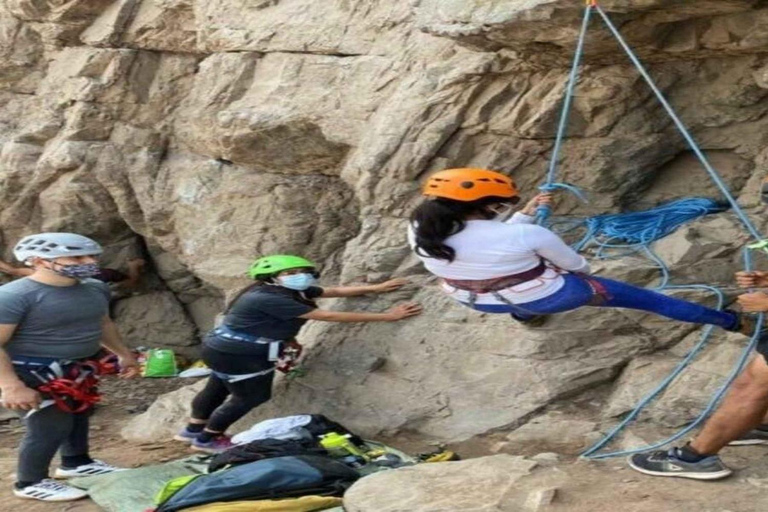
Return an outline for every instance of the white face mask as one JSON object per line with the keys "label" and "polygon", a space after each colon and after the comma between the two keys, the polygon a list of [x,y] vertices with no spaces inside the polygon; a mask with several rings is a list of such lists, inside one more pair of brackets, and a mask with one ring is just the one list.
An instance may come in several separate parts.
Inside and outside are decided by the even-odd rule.
{"label": "white face mask", "polygon": [[298,291],[302,291],[307,289],[316,283],[316,279],[312,274],[306,273],[302,273],[298,274],[294,274],[283,276],[279,276],[277,279],[281,286],[290,289]]}
{"label": "white face mask", "polygon": [[496,215],[493,220],[500,222],[504,222],[509,219],[512,215],[514,210],[514,206],[510,204],[500,204],[496,205],[488,206],[487,209],[491,212]]}

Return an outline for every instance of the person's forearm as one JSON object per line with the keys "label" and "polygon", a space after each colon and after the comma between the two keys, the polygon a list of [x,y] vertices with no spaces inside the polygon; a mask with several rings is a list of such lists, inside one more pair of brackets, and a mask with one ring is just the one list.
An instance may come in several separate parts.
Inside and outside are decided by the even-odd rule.
{"label": "person's forearm", "polygon": [[384,322],[393,321],[392,315],[388,313],[369,313],[347,312],[342,312],[322,310],[315,310],[315,311],[303,317],[313,320],[337,322]]}
{"label": "person's forearm", "polygon": [[335,297],[349,297],[360,296],[373,293],[376,293],[377,289],[375,285],[360,285],[356,286],[344,286],[325,288],[322,296],[330,298]]}
{"label": "person's forearm", "polygon": [[26,267],[15,267],[5,262],[0,261],[0,272],[1,272],[18,277],[25,277],[34,273],[34,269]]}
{"label": "person's forearm", "polygon": [[109,320],[103,323],[102,342],[101,341],[102,346],[119,356],[131,356],[132,354],[131,350],[124,344],[115,324],[113,321]]}
{"label": "person's forearm", "polygon": [[11,358],[4,349],[0,348],[0,389],[19,386],[24,386],[23,382],[19,379],[14,370]]}

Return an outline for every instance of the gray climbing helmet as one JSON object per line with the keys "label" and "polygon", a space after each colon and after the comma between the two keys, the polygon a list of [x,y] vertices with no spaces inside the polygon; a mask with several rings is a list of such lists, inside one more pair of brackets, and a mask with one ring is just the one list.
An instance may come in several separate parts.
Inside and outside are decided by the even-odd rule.
{"label": "gray climbing helmet", "polygon": [[88,256],[100,255],[104,250],[98,243],[91,239],[81,235],[70,233],[41,233],[24,237],[14,248],[14,256],[19,262],[24,262],[33,257],[39,257],[45,259],[53,259],[61,257]]}

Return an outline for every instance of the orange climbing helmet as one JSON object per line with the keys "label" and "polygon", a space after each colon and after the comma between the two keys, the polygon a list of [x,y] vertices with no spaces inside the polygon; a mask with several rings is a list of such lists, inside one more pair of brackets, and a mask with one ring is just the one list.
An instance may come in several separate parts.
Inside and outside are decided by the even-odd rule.
{"label": "orange climbing helmet", "polygon": [[498,172],[483,169],[469,168],[459,168],[440,171],[431,176],[424,185],[423,192],[425,196],[436,198],[444,198],[458,201],[469,202],[488,197],[512,198],[517,197],[519,193],[513,180]]}

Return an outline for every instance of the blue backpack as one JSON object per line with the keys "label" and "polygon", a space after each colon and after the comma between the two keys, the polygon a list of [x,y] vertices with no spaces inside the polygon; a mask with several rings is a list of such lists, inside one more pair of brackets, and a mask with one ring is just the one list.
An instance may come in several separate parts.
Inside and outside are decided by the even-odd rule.
{"label": "blue backpack", "polygon": [[157,508],[155,512],[174,512],[196,506],[219,502],[289,498],[305,496],[341,496],[360,477],[358,473],[344,464],[329,457],[317,455],[297,455],[260,460],[198,477],[174,494]]}

